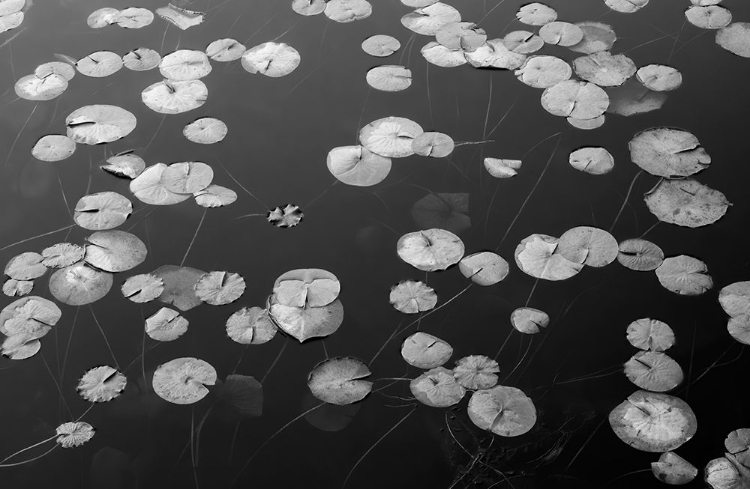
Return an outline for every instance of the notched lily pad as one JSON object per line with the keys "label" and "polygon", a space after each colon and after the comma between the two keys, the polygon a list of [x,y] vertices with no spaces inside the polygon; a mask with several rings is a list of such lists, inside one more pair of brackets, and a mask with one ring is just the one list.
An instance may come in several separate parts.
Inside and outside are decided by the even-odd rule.
{"label": "notched lily pad", "polygon": [[410,389],[413,395],[421,402],[427,406],[440,408],[447,407],[457,404],[465,395],[466,389],[456,381],[451,370],[446,369],[443,367],[436,367],[424,373],[410,382]]}
{"label": "notched lily pad", "polygon": [[409,336],[403,343],[401,347],[401,354],[405,361],[411,365],[423,369],[432,369],[443,365],[451,358],[454,349],[445,341],[432,335],[422,332],[418,332]]}
{"label": "notched lily pad", "polygon": [[159,366],[154,373],[152,381],[154,392],[163,399],[171,403],[184,405],[196,403],[205,397],[209,391],[207,387],[214,385],[217,379],[217,373],[211,365],[200,359],[189,357],[175,359]]}
{"label": "notched lily pad", "polygon": [[125,388],[127,382],[127,378],[115,368],[108,366],[101,366],[90,369],[86,372],[79,381],[77,388],[79,395],[84,399],[92,403],[105,402],[109,401],[120,395]]}
{"label": "notched lily pad", "polygon": [[489,389],[475,391],[469,401],[468,408],[468,414],[473,423],[480,428],[504,437],[513,437],[525,434],[535,425],[537,418],[536,409],[531,399],[518,388],[506,386],[496,386]]}
{"label": "notched lily pad", "polygon": [[371,374],[366,365],[358,359],[351,357],[336,357],[321,362],[309,373],[307,385],[314,396],[325,402],[337,405],[346,405],[360,401],[369,394],[372,388],[372,382],[363,379]]}

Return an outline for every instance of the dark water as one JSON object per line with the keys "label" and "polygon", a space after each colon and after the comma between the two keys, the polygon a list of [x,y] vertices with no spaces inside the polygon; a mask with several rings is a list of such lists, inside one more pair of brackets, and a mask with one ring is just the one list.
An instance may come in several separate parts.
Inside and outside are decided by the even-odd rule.
{"label": "dark water", "polygon": [[[227,487],[238,476],[236,487],[339,487],[363,454],[407,415],[357,466],[346,487],[484,487],[624,487],[661,484],[647,470],[658,455],[637,451],[618,440],[605,420],[608,412],[636,389],[621,372],[577,382],[567,380],[609,373],[635,353],[624,337],[628,323],[643,316],[661,319],[674,329],[678,343],[668,352],[684,369],[687,380],[674,391],[691,405],[698,419],[698,434],[676,452],[700,468],[724,452],[723,441],[728,432],[749,425],[744,347],[729,336],[717,296],[720,287],[749,278],[747,127],[743,114],[750,103],[746,82],[750,64],[716,46],[713,34],[684,22],[685,1],[653,1],[637,14],[612,13],[601,0],[547,1],[564,21],[596,20],[612,25],[619,36],[612,53],[625,52],[639,66],[659,62],[677,67],[685,79],[660,110],[627,118],[608,114],[603,128],[581,131],[541,109],[540,91],[521,84],[508,71],[429,67],[418,51],[430,39],[412,35],[398,20],[411,10],[396,1],[374,1],[372,17],[348,24],[294,14],[288,1],[194,1],[185,8],[208,11],[205,23],[182,32],[158,18],[141,30],[87,28],[86,17],[97,8],[133,6],[120,0],[35,0],[21,27],[0,35],[0,43],[25,28],[13,42],[0,49],[0,80],[6,92],[0,99],[0,160],[11,153],[0,177],[0,247],[71,224],[68,208],[87,193],[111,190],[131,198],[137,212],[124,225],[148,244],[148,259],[138,267],[115,277],[116,288],[128,276],[181,262],[204,211],[190,202],[153,209],[133,197],[126,182],[96,168],[106,156],[132,148],[148,162],[205,161],[216,169],[214,182],[236,190],[240,199],[229,207],[209,209],[185,264],[200,269],[240,272],[248,287],[239,302],[217,307],[203,305],[185,313],[191,329],[175,342],[158,344],[143,335],[143,320],[162,306],[154,302],[139,306],[124,300],[116,289],[90,307],[61,306],[64,315],[35,357],[21,361],[0,360],[0,458],[51,436],[57,425],[70,419],[60,400],[62,394],[76,417],[90,406],[74,392],[79,376],[92,367],[113,362],[92,314],[97,318],[129,383],[122,397],[94,407],[83,419],[97,428],[96,436],[81,448],[57,449],[34,463],[0,470],[0,485],[5,488],[78,488]],[[470,252],[497,249],[512,265],[506,280],[491,287],[474,286],[419,325],[453,345],[453,360],[472,354],[494,356],[511,331],[510,312],[525,304],[549,312],[551,325],[534,338],[513,332],[499,357],[501,383],[523,389],[535,403],[540,419],[532,432],[514,439],[495,437],[474,427],[466,415],[467,397],[451,410],[416,406],[404,381],[366,397],[346,429],[326,433],[301,418],[275,434],[317,403],[306,386],[308,372],[327,356],[353,356],[368,362],[396,327],[410,320],[387,303],[390,287],[405,279],[427,281],[443,304],[469,284],[456,268],[425,275],[399,259],[395,251],[399,236],[418,229],[410,214],[412,204],[430,192],[469,192],[472,228],[459,234]],[[641,198],[659,180],[649,175],[640,176],[612,233],[618,241],[644,234],[669,256],[687,254],[704,260],[714,281],[714,289],[699,297],[681,297],[662,288],[653,272],[632,272],[615,263],[601,269],[587,268],[567,282],[538,282],[515,267],[512,251],[523,238],[535,232],[557,236],[576,225],[610,228],[638,169],[629,159],[628,142],[636,132],[655,126],[679,127],[695,134],[714,161],[697,179],[723,192],[734,205],[718,223],[694,230],[656,222]],[[303,61],[294,73],[280,79],[248,74],[237,62],[213,63],[207,104],[193,111],[164,118],[141,103],[140,91],[162,78],[158,71],[134,72],[124,69],[105,79],[76,75],[63,95],[49,102],[14,101],[13,82],[59,53],[79,58],[99,49],[123,53],[140,46],[161,50],[200,49],[222,37],[232,37],[250,47],[276,38],[297,48]],[[246,348],[227,339],[224,321],[242,306],[263,306],[276,278],[287,270],[315,267],[331,271],[339,278],[346,319],[335,335],[302,344],[279,335],[267,344]],[[390,115],[408,118],[460,141],[477,141],[513,107],[488,144],[458,146],[449,159],[408,158],[395,160],[390,175],[379,186],[363,189],[337,184],[325,166],[326,153],[333,147],[354,144],[361,125]],[[214,402],[211,396],[192,406],[169,405],[150,391],[152,370],[173,358],[200,357],[215,367],[221,380],[233,372],[265,379],[263,416],[240,422],[231,411],[216,407],[202,426],[197,460],[191,460],[190,434]],[[29,151],[41,135],[64,132],[67,113],[87,104],[117,104],[137,116],[138,128],[124,139],[102,146],[81,146],[70,159],[53,164],[34,160]],[[413,71],[413,85],[403,92],[387,93],[367,88],[365,72],[381,63],[403,64]],[[604,146],[615,156],[615,170],[602,177],[574,171],[567,163],[568,153],[582,146]],[[187,142],[180,132],[185,124],[203,115],[221,118],[230,128],[225,141],[208,147]],[[393,340],[371,366],[372,379],[419,376],[400,356],[398,345],[413,329]],[[513,20],[522,0],[506,0],[480,23],[491,39],[527,27]],[[300,205],[306,217],[297,228],[277,229],[259,217],[235,218],[291,203]],[[482,167],[483,157],[517,158],[556,132],[527,156],[517,178],[494,181]],[[401,41],[402,50],[382,61],[361,52],[360,41],[373,34],[390,34]],[[66,230],[1,250],[0,261],[65,240]],[[497,1],[452,2],[466,21],[478,21]],[[750,6],[742,0],[724,0],[737,21],[750,21]],[[579,54],[548,45],[543,51],[571,62]],[[73,227],[66,241],[81,243],[91,232]],[[40,278],[32,294],[50,298],[45,278]],[[235,184],[219,163],[259,199],[253,199]],[[137,5],[154,10],[162,3],[146,0]],[[42,454],[42,446],[12,461]],[[700,476],[687,487],[705,487]],[[248,465],[246,461],[274,434]]]}

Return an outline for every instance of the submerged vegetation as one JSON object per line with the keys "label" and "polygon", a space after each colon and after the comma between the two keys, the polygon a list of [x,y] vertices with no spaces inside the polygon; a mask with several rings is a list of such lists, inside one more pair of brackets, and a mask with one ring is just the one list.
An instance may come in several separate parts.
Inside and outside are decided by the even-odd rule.
{"label": "submerged vegetation", "polygon": [[[703,466],[705,482],[716,489],[750,486],[750,429],[737,381],[736,367],[750,338],[750,286],[744,261],[747,171],[728,159],[746,157],[749,146],[729,121],[707,121],[669,106],[695,104],[696,70],[679,50],[699,48],[717,63],[707,78],[740,79],[750,53],[750,8],[727,0],[682,0],[682,13],[663,30],[652,17],[680,10],[647,0],[581,0],[581,5],[495,0],[462,5],[432,0],[179,1],[165,5],[75,7],[22,0],[0,0],[0,56],[7,52],[12,80],[3,74],[3,186],[0,214],[5,283],[0,323],[8,432],[40,420],[33,434],[56,434],[37,443],[18,431],[4,438],[0,477],[23,488],[38,483],[47,466],[59,478],[55,448],[85,447],[91,487],[238,487],[242,485],[337,487],[628,487],[643,472],[668,485],[693,484]],[[50,38],[33,19],[73,7],[72,40]],[[18,51],[34,35],[47,42],[44,61]],[[641,40],[631,32],[650,26],[663,36]],[[715,450],[729,425],[725,457],[711,459]],[[299,472],[278,475],[290,460],[299,460]],[[733,136],[710,133],[721,122]],[[303,431],[302,418],[322,433]],[[711,373],[715,385],[696,384]],[[42,198],[56,203],[40,213]]]}

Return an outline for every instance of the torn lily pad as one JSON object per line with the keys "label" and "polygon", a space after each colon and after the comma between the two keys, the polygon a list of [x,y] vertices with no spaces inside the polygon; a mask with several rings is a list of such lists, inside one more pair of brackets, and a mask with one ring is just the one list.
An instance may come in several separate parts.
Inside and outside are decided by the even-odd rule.
{"label": "torn lily pad", "polygon": [[655,272],[662,286],[675,293],[682,295],[699,295],[704,293],[713,287],[713,282],[711,277],[708,273],[708,269],[705,263],[698,259],[685,255],[678,255],[680,256],[669,257],[657,268]]}
{"label": "torn lily pad", "polygon": [[188,329],[189,324],[188,320],[175,311],[166,307],[162,307],[155,313],[146,319],[145,324],[145,330],[147,335],[151,338],[157,341],[172,341],[183,335]]}
{"label": "torn lily pad", "polygon": [[436,228],[404,234],[397,243],[397,253],[402,260],[420,270],[427,271],[443,270],[459,262],[464,254],[464,244],[458,236],[446,230]]}
{"label": "torn lily pad", "polygon": [[263,309],[259,307],[244,307],[230,316],[226,323],[226,331],[228,336],[234,341],[241,344],[251,345],[256,345],[263,344],[271,340],[277,334],[277,329],[270,317],[267,309]]}
{"label": "torn lily pad", "polygon": [[164,283],[161,278],[151,274],[140,274],[128,278],[121,287],[121,291],[124,297],[135,303],[142,303],[149,302],[159,297],[162,293],[164,289]]}
{"label": "torn lily pad", "polygon": [[409,314],[414,314],[430,310],[434,308],[437,302],[437,296],[432,288],[420,281],[414,281],[406,280],[391,288],[389,298],[390,302],[395,308],[401,312]]}
{"label": "torn lily pad", "polygon": [[28,296],[10,303],[0,311],[0,333],[9,336],[20,334],[28,334],[37,339],[46,335],[62,316],[62,312],[55,303],[44,298],[36,296]]}
{"label": "torn lily pad", "polygon": [[95,435],[95,429],[88,423],[78,421],[80,422],[69,422],[61,424],[56,429],[57,436],[56,441],[62,448],[68,448],[80,446],[90,440]]}
{"label": "torn lily pad", "polygon": [[171,3],[170,2],[167,6],[156,9],[155,13],[160,17],[181,29],[181,30],[185,30],[191,27],[201,24],[204,20],[205,14],[201,12],[184,9]]}
{"label": "torn lily pad", "polygon": [[206,274],[198,280],[195,286],[195,293],[198,298],[211,305],[224,305],[235,301],[241,297],[245,289],[245,281],[239,274],[222,271],[213,271]]}
{"label": "torn lily pad", "polygon": [[105,402],[112,400],[119,396],[125,388],[127,382],[127,378],[115,368],[108,366],[101,366],[90,369],[86,372],[79,381],[77,388],[79,395],[84,399],[92,403]]}
{"label": "torn lily pad", "polygon": [[536,334],[549,325],[550,319],[548,314],[543,311],[537,309],[526,307],[522,307],[514,310],[511,314],[510,320],[514,328],[520,332],[526,334]]}
{"label": "torn lily pad", "polygon": [[277,207],[269,211],[266,217],[267,221],[276,227],[283,228],[293,227],[299,224],[304,217],[304,214],[299,207],[293,204],[288,204],[282,209],[281,207]]}
{"label": "torn lily pad", "polygon": [[500,370],[497,362],[489,357],[482,355],[472,355],[458,359],[453,370],[454,377],[459,384],[465,388],[470,390],[489,389],[496,385],[498,381],[498,376],[496,375]]}

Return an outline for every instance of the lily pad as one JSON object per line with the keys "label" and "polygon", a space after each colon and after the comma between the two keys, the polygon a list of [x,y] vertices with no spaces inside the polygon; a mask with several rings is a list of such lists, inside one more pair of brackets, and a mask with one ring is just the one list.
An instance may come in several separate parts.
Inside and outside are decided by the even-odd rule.
{"label": "lily pad", "polygon": [[599,147],[585,147],[576,150],[571,153],[569,157],[569,162],[572,167],[580,171],[594,175],[602,175],[610,172],[614,167],[614,158],[605,148]]}
{"label": "lily pad", "polygon": [[211,42],[206,49],[206,53],[209,58],[215,61],[224,62],[228,62],[240,59],[246,50],[246,46],[234,39],[228,38],[224,38]]}
{"label": "lily pad", "polygon": [[657,392],[663,392],[671,390],[678,386],[684,378],[682,370],[678,363],[666,354],[661,352],[651,351],[642,351],[635,354],[624,366],[624,371],[629,380],[642,389]]}
{"label": "lily pad", "polygon": [[662,286],[675,293],[682,295],[698,295],[702,294],[713,287],[713,282],[711,276],[707,273],[708,269],[705,263],[695,258],[685,255],[678,255],[680,256],[669,257],[657,268],[655,272]]}
{"label": "lily pad", "polygon": [[296,339],[301,343],[313,337],[325,337],[335,332],[343,322],[344,310],[341,301],[337,299],[328,305],[320,307],[299,307],[287,306],[271,301],[269,312],[270,317],[279,328]]}
{"label": "lily pad", "polygon": [[84,399],[92,403],[105,402],[110,401],[120,395],[125,388],[128,379],[120,372],[114,368],[109,366],[101,366],[90,369],[86,372],[79,381],[77,388],[79,395]]}
{"label": "lily pad", "polygon": [[429,229],[405,234],[397,242],[397,253],[402,260],[420,270],[427,271],[443,270],[459,262],[464,254],[464,245],[460,238],[451,232],[441,229]]}
{"label": "lily pad", "polygon": [[685,16],[688,22],[702,29],[719,29],[725,27],[731,23],[732,15],[728,9],[717,5],[703,6],[694,6],[688,8],[685,12]]}
{"label": "lily pad", "polygon": [[517,247],[514,253],[516,263],[523,272],[533,277],[546,280],[555,281],[564,280],[576,275],[584,266],[569,260],[557,251],[559,240],[551,236],[540,234],[532,234],[523,240]]}
{"label": "lily pad", "polygon": [[459,384],[465,388],[470,390],[489,389],[496,385],[498,381],[498,376],[496,375],[500,370],[497,362],[484,355],[471,355],[462,358],[457,361],[453,371],[454,377]]}
{"label": "lily pad", "polygon": [[661,221],[682,226],[693,228],[709,225],[723,217],[731,204],[721,192],[710,188],[693,179],[673,180],[664,179],[646,194],[644,199],[650,211]]}
{"label": "lily pad", "polygon": [[611,9],[618,12],[623,13],[633,13],[645,7],[649,2],[649,0],[605,0],[605,4]]}
{"label": "lily pad", "polygon": [[746,22],[736,22],[717,30],[715,42],[724,49],[738,56],[746,58],[750,58],[750,23]]}
{"label": "lily pad", "polygon": [[618,244],[619,251],[617,257],[618,262],[626,268],[637,271],[649,271],[654,270],[662,264],[664,259],[664,254],[660,247],[649,241],[641,239],[628,239]]}
{"label": "lily pad", "polygon": [[517,175],[517,170],[521,168],[522,162],[521,160],[508,159],[488,158],[490,157],[484,159],[484,164],[485,168],[490,174],[492,176],[496,178],[509,178]]}
{"label": "lily pad", "polygon": [[213,169],[206,163],[189,161],[191,162],[180,162],[171,164],[164,168],[160,178],[160,184],[168,191],[178,194],[193,194],[205,189],[211,184],[214,174]]}
{"label": "lily pad", "polygon": [[21,334],[28,334],[37,339],[46,335],[62,316],[62,312],[57,305],[53,302],[38,296],[28,296],[10,303],[0,311],[0,333],[9,336]]}
{"label": "lily pad", "polygon": [[486,32],[475,24],[471,22],[449,22],[438,29],[435,35],[437,42],[450,49],[468,52],[472,51],[484,44],[487,39]]}
{"label": "lily pad", "polygon": [[121,290],[123,296],[136,303],[142,303],[149,302],[159,297],[164,292],[164,283],[161,278],[151,274],[140,274],[128,278],[122,285]]}
{"label": "lily pad", "polygon": [[137,266],[145,260],[147,253],[146,245],[136,236],[128,232],[116,230],[95,232],[86,238],[87,243],[85,257],[86,262],[102,270],[109,272],[119,272],[128,270]]}
{"label": "lily pad", "polygon": [[460,402],[467,390],[456,381],[451,370],[446,369],[443,367],[437,367],[426,372],[411,381],[409,386],[412,393],[419,401],[428,406],[441,408],[452,406]]}
{"label": "lily pad", "polygon": [[682,83],[682,75],[678,70],[670,66],[655,64],[650,64],[639,68],[636,74],[638,80],[647,88],[654,91],[669,91],[677,89]]}
{"label": "lily pad", "polygon": [[620,86],[636,73],[637,68],[634,62],[629,58],[622,54],[613,55],[608,51],[599,51],[588,55],[577,58],[573,61],[573,68],[578,76],[583,79],[602,87]]}
{"label": "lily pad", "polygon": [[412,281],[408,280],[401,282],[397,285],[391,288],[389,299],[391,304],[399,311],[410,314],[414,314],[430,310],[434,308],[437,302],[437,296],[432,288],[420,281]]}
{"label": "lily pad", "polygon": [[601,116],[607,109],[609,105],[609,98],[606,92],[595,84],[582,81],[570,80],[560,81],[555,85],[544,90],[541,100],[543,108],[553,115],[565,117],[573,117],[577,119],[591,119]]}
{"label": "lily pad", "polygon": [[415,153],[412,147],[413,140],[424,132],[421,126],[415,122],[406,118],[396,117],[386,117],[388,118],[379,119],[368,124],[360,131],[359,136],[360,143],[366,148],[376,154],[389,158],[396,158],[409,156]]}
{"label": "lily pad", "polygon": [[556,20],[557,16],[557,12],[547,5],[537,2],[534,2],[521,6],[515,17],[522,23],[534,26],[541,26],[547,24]]}
{"label": "lily pad", "polygon": [[218,396],[222,403],[230,407],[244,418],[260,417],[262,414],[263,402],[264,398],[262,384],[251,376],[235,374],[231,374],[226,377],[225,381],[218,390]]}
{"label": "lily pad", "polygon": [[211,305],[223,305],[231,303],[240,298],[244,292],[245,288],[245,281],[239,274],[222,271],[213,271],[206,274],[199,279],[195,286],[195,292],[197,297],[203,301]]}
{"label": "lily pad", "polygon": [[461,16],[458,10],[447,4],[440,2],[433,2],[433,3],[415,10],[415,11],[405,15],[401,19],[401,24],[408,29],[420,35],[433,36],[437,33],[440,28],[449,23],[461,21]]}
{"label": "lily pad", "polygon": [[513,437],[525,434],[535,425],[537,418],[536,410],[532,400],[519,389],[507,386],[496,386],[489,389],[475,391],[469,401],[468,408],[468,413],[471,420],[478,427],[504,437]]}
{"label": "lily pad", "polygon": [[526,307],[522,307],[514,310],[511,314],[511,322],[514,328],[520,332],[526,334],[536,334],[549,325],[550,319],[548,314],[543,311],[537,309]]}
{"label": "lily pad", "polygon": [[154,373],[152,383],[154,391],[159,397],[171,403],[184,405],[196,403],[205,397],[209,391],[207,387],[214,385],[217,379],[217,373],[211,365],[200,359],[189,357],[175,359],[159,366]]}
{"label": "lily pad", "polygon": [[201,24],[204,20],[205,14],[200,12],[188,10],[169,3],[167,6],[156,9],[155,13],[165,20],[176,26],[181,30],[185,30],[191,27]]}
{"label": "lily pad", "polygon": [[469,193],[429,193],[412,205],[411,214],[419,228],[440,228],[453,233],[459,233],[471,227],[471,223],[469,215]]}
{"label": "lily pad", "polygon": [[298,51],[294,48],[284,43],[267,42],[249,49],[242,55],[241,62],[243,68],[251,74],[255,74],[259,73],[271,77],[281,77],[287,75],[296,69],[299,64],[301,59]]}
{"label": "lily pad", "polygon": [[110,76],[120,70],[123,65],[123,60],[119,54],[109,51],[96,51],[78,60],[75,65],[77,70],[83,75],[90,77],[98,78]]}
{"label": "lily pad", "polygon": [[196,120],[185,126],[183,130],[183,135],[190,141],[200,144],[213,144],[222,141],[225,137],[228,131],[226,124],[219,119],[208,117],[204,117]]}
{"label": "lily pad", "polygon": [[154,14],[149,10],[145,8],[133,7],[122,9],[115,18],[114,23],[123,28],[130,29],[137,29],[145,27],[151,24],[154,18]]}
{"label": "lily pad", "polygon": [[526,60],[527,56],[523,54],[513,52],[507,47],[502,39],[490,39],[473,51],[464,53],[466,59],[474,68],[490,68],[511,70],[520,68]]}
{"label": "lily pad", "polygon": [[640,167],[653,175],[669,178],[684,177],[694,174],[708,167],[711,162],[711,158],[695,136],[685,131],[664,127],[647,130],[639,133],[630,141],[629,146],[632,161]]}
{"label": "lily pad", "polygon": [[387,57],[399,50],[401,46],[399,41],[390,35],[374,35],[369,37],[362,42],[361,47],[364,52],[372,56],[379,57]]}
{"label": "lily pad", "polygon": [[372,12],[372,5],[365,0],[329,0],[326,4],[324,14],[330,19],[336,22],[343,23],[347,23],[364,19],[370,16]]}
{"label": "lily pad", "polygon": [[330,304],[338,297],[341,287],[340,283],[334,274],[325,270],[312,268],[308,269],[298,269],[289,271],[276,278],[273,289],[275,301],[283,305],[297,307],[318,307]]}
{"label": "lily pad", "polygon": [[131,153],[126,153],[124,154],[119,154],[111,157],[106,160],[106,165],[99,166],[101,169],[116,176],[123,178],[135,179],[147,168],[144,160],[141,157]]}
{"label": "lily pad", "polygon": [[58,436],[55,441],[63,448],[68,448],[80,446],[90,440],[95,435],[95,429],[88,423],[78,421],[80,422],[67,422],[60,425],[56,428],[56,433]]}
{"label": "lily pad", "polygon": [[370,69],[366,75],[366,80],[369,86],[377,90],[392,92],[402,91],[406,89],[411,85],[412,79],[412,75],[411,70],[399,65],[381,65]]}
{"label": "lily pad", "polygon": [[20,280],[32,280],[43,276],[46,272],[47,268],[43,263],[44,256],[34,252],[24,252],[10,259],[6,265],[4,271],[5,275],[13,279]]}
{"label": "lily pad", "polygon": [[460,66],[465,64],[468,62],[463,50],[452,50],[434,41],[432,41],[422,47],[420,51],[424,58],[430,63],[434,65],[446,68]]}
{"label": "lily pad", "polygon": [[226,327],[227,335],[234,341],[241,344],[251,345],[256,345],[263,344],[271,340],[277,334],[277,329],[270,317],[267,309],[262,309],[259,307],[244,307],[230,316],[226,323]]}
{"label": "lily pad", "polygon": [[293,0],[292,5],[292,10],[297,13],[301,15],[308,16],[317,15],[324,12],[327,4],[326,0]]}
{"label": "lily pad", "polygon": [[42,252],[43,259],[42,264],[49,268],[61,268],[69,266],[80,261],[84,258],[85,254],[84,248],[78,245],[70,243],[59,243],[44,249]]}
{"label": "lily pad", "polygon": [[126,53],[123,57],[123,65],[124,67],[133,71],[147,71],[158,67],[161,62],[161,57],[159,53],[152,49],[140,47]]}
{"label": "lily pad", "polygon": [[438,158],[446,157],[452,153],[455,147],[455,144],[452,138],[446,134],[438,132],[425,132],[412,140],[412,148],[417,155]]}
{"label": "lily pad", "polygon": [[723,310],[731,317],[743,315],[750,315],[750,281],[742,281],[733,283],[722,288],[720,291],[718,299]]}
{"label": "lily pad", "polygon": [[495,253],[491,252],[479,252],[463,257],[459,263],[459,270],[463,275],[479,285],[486,286],[494,285],[505,279],[509,272],[509,266],[507,261]]}
{"label": "lily pad", "polygon": [[183,81],[163,80],[149,86],[142,91],[141,97],[144,104],[151,109],[158,113],[167,114],[178,114],[192,110],[201,106],[206,102],[208,95],[208,90],[205,84],[200,80],[189,80]]}
{"label": "lily pad", "polygon": [[578,43],[568,47],[572,51],[586,54],[590,54],[611,49],[617,38],[614,29],[609,25],[598,22],[590,21],[575,23],[583,32],[583,39]]}
{"label": "lily pad", "polygon": [[90,105],[79,108],[66,117],[67,136],[77,143],[92,145],[116,141],[130,134],[136,126],[136,117],[129,111],[113,105]]}
{"label": "lily pad", "polygon": [[76,151],[76,142],[66,136],[53,134],[44,136],[38,140],[32,149],[32,156],[39,160],[43,161],[52,162],[61,161],[71,156]]}
{"label": "lily pad", "polygon": [[9,278],[4,282],[3,287],[3,292],[6,296],[13,297],[21,297],[29,294],[33,290],[34,282],[26,280],[18,280]]}
{"label": "lily pad", "polygon": [[614,262],[619,252],[618,243],[610,233],[602,229],[588,226],[579,226],[568,230],[559,238],[557,252],[570,261],[593,267],[602,267]]}
{"label": "lily pad", "polygon": [[172,341],[178,338],[186,332],[187,332],[189,324],[188,320],[175,311],[166,307],[162,307],[155,313],[146,319],[145,324],[145,330],[147,335],[151,338],[157,341]]}
{"label": "lily pad", "polygon": [[584,34],[582,29],[577,25],[571,23],[559,21],[553,21],[542,26],[539,31],[540,37],[548,44],[566,47],[574,46],[582,41]]}
{"label": "lily pad", "polygon": [[632,322],[627,329],[627,338],[631,345],[645,351],[652,351],[661,352],[666,350],[675,344],[675,338],[673,330],[665,323],[658,320],[647,318],[643,318]]}
{"label": "lily pad", "polygon": [[41,342],[36,338],[34,334],[26,333],[20,333],[6,337],[0,347],[0,353],[11,360],[23,360],[32,357],[41,350]]}
{"label": "lily pad", "polygon": [[401,350],[401,354],[405,361],[411,365],[423,369],[432,369],[443,365],[451,358],[454,349],[446,342],[432,335],[422,332],[418,332],[411,335],[402,343]]}
{"label": "lily pad", "polygon": [[553,86],[562,81],[568,80],[572,75],[572,69],[570,65],[562,59],[552,56],[532,56],[526,60],[522,66],[515,72],[515,76],[523,83],[534,88],[540,88],[545,89]]}
{"label": "lily pad", "polygon": [[746,467],[750,467],[750,429],[746,428],[742,428],[733,431],[728,434],[724,442],[725,447],[735,458],[739,462]]}
{"label": "lily pad", "polygon": [[[130,190],[141,202],[152,205],[173,205],[184,201],[190,198],[190,193],[176,193],[167,189],[162,182],[162,175],[168,167],[163,163],[157,163],[146,168],[135,178],[131,181],[129,186]],[[172,182],[177,186],[181,181],[185,182],[187,179],[180,180],[178,170],[173,170],[175,177]]]}
{"label": "lily pad", "polygon": [[107,230],[115,228],[119,226],[125,222],[132,212],[132,203],[125,197],[115,192],[98,192],[100,193],[90,194],[83,197],[78,201],[74,210],[74,220],[81,227],[88,230]]}
{"label": "lily pad", "polygon": [[304,214],[298,206],[293,204],[288,204],[282,209],[281,207],[277,207],[269,211],[266,217],[267,221],[276,227],[283,228],[294,227],[299,224],[304,217]]}
{"label": "lily pad", "polygon": [[68,88],[68,82],[66,78],[60,75],[54,73],[41,78],[34,74],[23,76],[16,81],[14,88],[16,95],[20,98],[33,101],[42,101],[54,99],[63,93]]}
{"label": "lily pad", "polygon": [[68,267],[57,270],[51,276],[49,282],[50,293],[59,301],[67,305],[78,306],[93,303],[107,295],[112,286],[113,280],[113,274],[106,271],[102,271],[89,266],[83,261]]}
{"label": "lily pad", "polygon": [[169,305],[173,305],[178,309],[184,312],[193,308],[203,303],[196,295],[195,288],[198,282],[207,272],[190,267],[184,267],[172,265],[163,265],[151,273],[163,281],[164,289],[158,300]]}
{"label": "lily pad", "polygon": [[379,183],[386,178],[391,169],[391,159],[376,154],[364,147],[358,145],[354,146],[346,146],[333,148],[328,154],[326,164],[332,175],[340,181],[348,185],[359,186],[371,186]]}
{"label": "lily pad", "polygon": [[307,384],[314,396],[325,402],[337,405],[346,405],[360,401],[369,394],[372,388],[372,382],[363,379],[371,374],[366,365],[358,359],[351,357],[336,357],[324,361],[316,365],[309,375]]}
{"label": "lily pad", "polygon": [[692,464],[675,453],[670,451],[662,454],[657,462],[652,462],[651,465],[652,472],[657,479],[669,485],[683,485],[692,481],[698,475],[698,469]]}
{"label": "lily pad", "polygon": [[160,73],[166,78],[170,80],[181,81],[196,80],[205,77],[213,70],[207,55],[203,51],[193,50],[177,50],[163,57],[160,62],[159,67]]}

